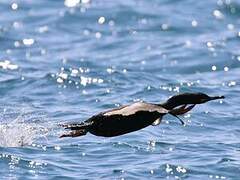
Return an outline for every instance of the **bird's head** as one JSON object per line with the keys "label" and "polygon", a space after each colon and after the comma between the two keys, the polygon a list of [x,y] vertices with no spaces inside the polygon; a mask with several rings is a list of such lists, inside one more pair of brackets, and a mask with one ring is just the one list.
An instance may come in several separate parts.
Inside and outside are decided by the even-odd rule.
{"label": "bird's head", "polygon": [[207,102],[213,100],[226,98],[223,96],[211,96],[213,97],[206,95],[208,94],[200,93],[187,93],[182,95],[183,97],[181,98],[185,98],[186,102],[190,101],[188,102],[191,102],[186,104],[199,104]]}
{"label": "bird's head", "polygon": [[223,96],[212,96],[212,97],[207,95],[203,93],[181,93],[183,94],[176,95],[168,99],[162,106],[168,109],[172,109],[180,105],[189,104],[200,104],[213,100],[226,98]]}

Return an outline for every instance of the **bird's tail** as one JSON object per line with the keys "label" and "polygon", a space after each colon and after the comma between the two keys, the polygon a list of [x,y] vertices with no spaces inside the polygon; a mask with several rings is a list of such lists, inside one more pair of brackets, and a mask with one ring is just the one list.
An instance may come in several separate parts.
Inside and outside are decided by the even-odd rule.
{"label": "bird's tail", "polygon": [[86,135],[88,131],[89,127],[92,124],[88,123],[82,123],[76,124],[77,123],[73,124],[61,124],[60,126],[66,129],[72,130],[68,133],[63,134],[59,137],[61,138],[66,137],[76,137]]}

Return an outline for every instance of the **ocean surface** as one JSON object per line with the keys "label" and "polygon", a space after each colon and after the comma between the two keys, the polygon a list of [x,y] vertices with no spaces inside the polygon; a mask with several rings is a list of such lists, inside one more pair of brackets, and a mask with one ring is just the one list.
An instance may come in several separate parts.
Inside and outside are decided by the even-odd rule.
{"label": "ocean surface", "polygon": [[[21,0],[0,0],[0,179],[151,179],[239,179],[240,173],[240,58],[240,0],[217,0],[202,1],[184,0],[178,1],[168,0]],[[178,120],[168,115],[164,116],[163,121],[159,126],[150,126],[139,131],[112,138],[97,137],[90,134],[76,138],[58,138],[65,131],[58,125],[62,123],[81,122],[99,112],[136,101],[144,101],[156,103],[163,102],[171,96],[183,92],[202,92],[212,95],[223,95],[227,97],[223,100],[219,100],[196,106],[192,111],[181,118],[188,124],[183,127]]]}

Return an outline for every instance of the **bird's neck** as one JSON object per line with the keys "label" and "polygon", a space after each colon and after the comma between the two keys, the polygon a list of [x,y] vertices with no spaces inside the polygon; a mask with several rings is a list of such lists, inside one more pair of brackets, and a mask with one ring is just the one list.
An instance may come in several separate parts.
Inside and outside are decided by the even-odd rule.
{"label": "bird's neck", "polygon": [[169,100],[165,102],[160,104],[159,105],[164,108],[168,110],[171,110],[178,106],[185,104],[180,102]]}

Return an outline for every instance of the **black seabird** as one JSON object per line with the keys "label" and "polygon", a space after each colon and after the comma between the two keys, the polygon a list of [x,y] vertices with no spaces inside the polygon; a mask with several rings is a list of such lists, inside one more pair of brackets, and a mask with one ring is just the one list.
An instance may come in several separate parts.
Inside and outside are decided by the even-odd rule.
{"label": "black seabird", "polygon": [[[111,137],[121,135],[142,129],[150,125],[156,125],[160,124],[162,117],[166,114],[170,114],[176,117],[189,111],[197,104],[201,104],[212,100],[219,99],[223,99],[225,96],[217,96],[211,97],[205,94],[201,93],[184,93],[182,94],[176,95],[170,98],[165,102],[161,104],[155,104],[143,102],[138,102],[131,104],[100,113],[88,119],[81,123],[75,124],[71,124],[61,125],[66,129],[71,129],[70,133],[64,134],[59,137],[75,137],[85,135],[89,132],[97,136]],[[183,123],[181,119],[179,120]]]}

